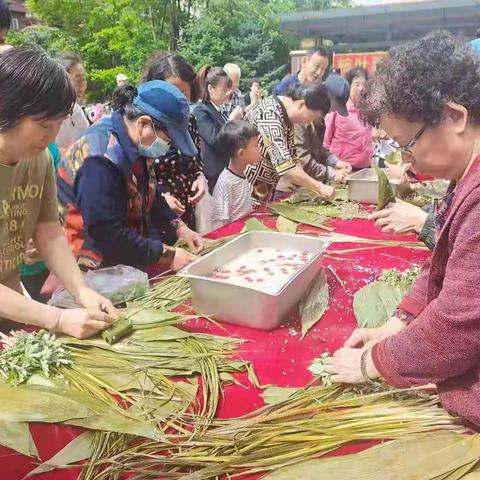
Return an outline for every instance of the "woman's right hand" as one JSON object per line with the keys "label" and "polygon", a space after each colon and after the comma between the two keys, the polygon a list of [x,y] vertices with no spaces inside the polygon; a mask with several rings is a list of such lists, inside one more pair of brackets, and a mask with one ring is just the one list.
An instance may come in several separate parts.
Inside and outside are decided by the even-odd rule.
{"label": "woman's right hand", "polygon": [[171,269],[175,272],[177,272],[192,262],[197,258],[187,251],[181,248],[175,248],[175,255],[171,265]]}
{"label": "woman's right hand", "polygon": [[345,169],[338,169],[336,170],[335,171],[334,178],[334,182],[337,183],[345,183],[349,175],[349,172]]}
{"label": "woman's right hand", "polygon": [[115,319],[106,313],[98,311],[92,311],[90,312],[84,309],[68,309],[57,312],[57,319],[56,324],[53,329],[53,331],[60,332],[74,337],[80,339],[85,339],[102,331],[109,327],[114,320]]}
{"label": "woman's right hand", "polygon": [[181,202],[169,193],[168,193],[163,194],[163,195],[167,203],[172,210],[177,214],[181,216],[185,213],[185,208]]}
{"label": "woman's right hand", "polygon": [[335,197],[335,189],[334,187],[330,185],[326,185],[320,182],[317,183],[316,191],[320,196],[328,200],[333,200]]}

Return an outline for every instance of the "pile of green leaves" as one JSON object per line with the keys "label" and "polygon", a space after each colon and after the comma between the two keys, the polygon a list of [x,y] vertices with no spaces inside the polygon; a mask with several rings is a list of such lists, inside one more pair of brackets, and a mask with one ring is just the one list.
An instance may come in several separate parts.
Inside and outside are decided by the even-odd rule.
{"label": "pile of green leaves", "polygon": [[[325,224],[330,219],[337,218],[347,220],[357,218],[365,218],[366,216],[360,209],[360,205],[354,202],[338,201],[329,202],[309,192],[300,192],[281,202],[269,205],[269,210],[274,214],[287,219],[298,224],[303,224],[327,230],[333,230]],[[293,231],[293,227],[288,227],[290,231]]]}
{"label": "pile of green leaves", "polygon": [[31,333],[23,331],[12,332],[11,336],[0,333],[4,347],[0,352],[0,371],[6,379],[7,383],[14,385],[19,385],[28,381],[31,376],[37,373],[41,373],[47,378],[58,375],[60,367],[71,365],[72,361],[70,351],[53,335],[44,330]]}
{"label": "pile of green leaves", "polygon": [[400,302],[409,290],[420,272],[420,268],[415,266],[402,272],[395,269],[385,270],[377,281],[368,284],[361,289],[354,295],[353,306],[354,313],[358,324],[361,328],[372,328],[381,326],[392,316]]}
{"label": "pile of green leaves", "polygon": [[380,280],[384,282],[390,286],[400,286],[405,289],[409,289],[419,275],[421,268],[417,266],[414,266],[402,272],[396,269],[392,269],[384,270],[381,275]]}

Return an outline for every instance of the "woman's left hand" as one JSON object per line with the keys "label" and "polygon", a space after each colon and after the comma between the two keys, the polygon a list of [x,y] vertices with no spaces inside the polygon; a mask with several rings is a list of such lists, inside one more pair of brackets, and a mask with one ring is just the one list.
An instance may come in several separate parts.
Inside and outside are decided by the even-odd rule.
{"label": "woman's left hand", "polygon": [[115,319],[119,317],[117,311],[111,302],[111,301],[96,292],[90,288],[86,286],[80,289],[76,297],[76,301],[82,306],[89,312],[102,312],[107,314]]}
{"label": "woman's left hand", "polygon": [[[349,348],[341,348],[335,352],[333,356],[327,359],[325,363],[326,364],[325,371],[332,375],[331,380],[335,383],[358,384],[365,383],[365,380],[362,374],[361,367],[361,357],[365,349]],[[367,362],[367,371],[369,378],[373,379],[379,376],[370,358],[370,353]]]}
{"label": "woman's left hand", "polygon": [[177,234],[178,238],[185,241],[188,245],[192,252],[197,253],[201,252],[203,250],[204,244],[202,237],[196,232],[192,230],[185,225],[177,229]]}
{"label": "woman's left hand", "polygon": [[199,175],[195,181],[193,182],[191,190],[194,195],[190,197],[189,196],[189,200],[192,204],[196,204],[202,200],[208,189],[208,184],[206,179],[204,175]]}

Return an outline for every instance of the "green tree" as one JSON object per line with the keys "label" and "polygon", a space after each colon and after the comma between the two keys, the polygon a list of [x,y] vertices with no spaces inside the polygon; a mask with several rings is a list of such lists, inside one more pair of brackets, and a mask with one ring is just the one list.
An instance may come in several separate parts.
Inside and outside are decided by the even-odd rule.
{"label": "green tree", "polygon": [[259,78],[267,89],[277,82],[288,72],[289,50],[295,45],[291,39],[281,32],[277,15],[279,11],[293,9],[293,3],[280,1],[239,0],[235,1],[227,0],[212,1],[196,21],[192,21],[188,24],[180,41],[179,50],[197,69],[206,64],[221,66],[228,62],[237,63],[242,69],[242,88],[247,90],[249,81],[253,78]]}

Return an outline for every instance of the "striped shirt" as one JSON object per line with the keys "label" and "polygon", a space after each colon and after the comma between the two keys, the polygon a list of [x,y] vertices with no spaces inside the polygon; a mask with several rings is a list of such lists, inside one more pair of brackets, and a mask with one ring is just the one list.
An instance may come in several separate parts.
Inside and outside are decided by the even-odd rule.
{"label": "striped shirt", "polygon": [[233,172],[228,167],[222,171],[214,188],[213,197],[212,226],[215,229],[239,219],[249,214],[253,208],[251,197],[251,187],[245,177],[240,176]]}

